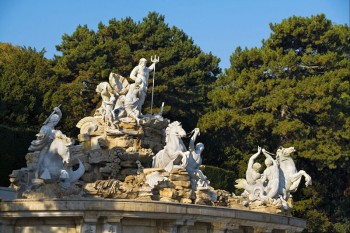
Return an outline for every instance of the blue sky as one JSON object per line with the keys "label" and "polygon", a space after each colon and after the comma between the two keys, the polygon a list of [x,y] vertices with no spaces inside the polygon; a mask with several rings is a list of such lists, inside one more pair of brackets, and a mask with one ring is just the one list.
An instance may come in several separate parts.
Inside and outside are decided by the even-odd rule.
{"label": "blue sky", "polygon": [[110,19],[115,18],[119,20],[129,16],[136,21],[140,21],[151,11],[155,11],[165,16],[165,21],[171,26],[175,26],[181,29],[193,39],[195,43],[205,52],[211,52],[221,59],[220,67],[225,68],[230,67],[229,58],[237,46],[246,47],[260,47],[262,39],[268,38],[270,34],[269,23],[279,23],[283,19],[293,15],[300,16],[309,16],[324,13],[327,18],[338,24],[349,24],[349,0],[214,0],[100,0],[58,0],[54,1],[44,0],[0,0],[0,42],[6,42],[16,45],[36,48],[38,50],[45,48],[47,58],[52,58],[54,54],[58,54],[54,46],[61,44],[61,38],[64,33],[71,34],[79,24],[83,25],[87,24],[90,29],[96,30],[99,21],[107,24]]}

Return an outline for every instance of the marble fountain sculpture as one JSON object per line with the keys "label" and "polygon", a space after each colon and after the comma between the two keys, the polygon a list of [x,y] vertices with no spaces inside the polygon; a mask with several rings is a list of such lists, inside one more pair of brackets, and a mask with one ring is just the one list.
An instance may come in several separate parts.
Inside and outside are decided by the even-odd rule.
{"label": "marble fountain sculpture", "polygon": [[[97,85],[96,92],[101,96],[102,102],[94,115],[83,118],[76,125],[80,130],[77,143],[55,128],[62,116],[60,108],[56,107],[40,129],[36,139],[32,141],[26,156],[27,167],[12,171],[10,176],[12,195],[4,196],[4,191],[0,192],[0,233],[35,232],[97,233],[160,232],[276,232],[301,232],[305,227],[306,221],[290,216],[291,192],[295,192],[303,175],[307,185],[311,185],[311,178],[305,171],[297,171],[290,154],[295,151],[293,147],[277,149],[275,160],[270,153],[259,147],[258,152],[250,158],[245,179],[237,179],[236,188],[245,190],[240,196],[221,190],[215,190],[202,170],[202,155],[204,151],[204,144],[195,142],[201,131],[197,127],[188,135],[177,120],[172,122],[162,116],[162,109],[159,113],[143,114],[142,109],[146,96],[150,73],[153,71],[153,85],[155,68],[160,57],[151,57],[152,64],[147,68],[147,60],[143,58],[130,74],[131,84],[126,78],[114,73],[110,74],[108,80]],[[262,175],[259,171],[261,165],[253,162],[262,152],[265,156],[266,168]],[[189,135],[190,139],[189,146],[185,145],[182,138]],[[151,110],[153,106],[153,92],[152,94]]]}

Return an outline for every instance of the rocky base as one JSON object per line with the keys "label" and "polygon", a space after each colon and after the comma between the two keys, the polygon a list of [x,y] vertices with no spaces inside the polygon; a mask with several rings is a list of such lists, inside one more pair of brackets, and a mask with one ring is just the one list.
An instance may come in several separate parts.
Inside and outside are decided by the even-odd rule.
{"label": "rocky base", "polygon": [[209,185],[209,180],[200,186],[194,176],[191,177],[183,167],[174,167],[169,173],[161,168],[146,168],[151,166],[152,157],[164,146],[163,130],[168,126],[169,121],[161,117],[145,116],[138,125],[134,122],[121,121],[112,129],[107,127],[99,118],[89,117],[82,119],[78,124],[81,130],[79,137],[81,145],[69,146],[70,158],[70,164],[63,164],[74,169],[81,160],[86,172],[81,176],[79,181],[63,186],[59,180],[53,181],[43,180],[35,178],[35,174],[39,158],[39,152],[27,153],[26,158],[28,167],[18,170],[14,170],[10,177],[11,185],[17,192],[17,197],[29,199],[62,198],[72,197],[85,198],[93,197],[98,198],[126,199],[152,201],[226,207],[237,209],[251,210],[268,213],[288,215],[290,213],[283,208],[285,203],[277,201],[257,202],[251,202],[245,197],[235,195],[223,190],[215,190]]}
{"label": "rocky base", "polygon": [[[144,169],[142,173],[135,176],[131,175],[126,177],[124,182],[115,179],[105,180],[99,180],[95,182],[84,185],[84,192],[87,196],[94,197],[129,199],[150,200],[178,203],[208,205],[214,205],[216,198],[216,194],[213,188],[209,188],[200,190],[193,190],[191,187],[190,177],[185,169],[173,169],[170,173],[162,169]],[[150,181],[152,176],[157,176],[156,181]]]}
{"label": "rocky base", "polygon": [[[210,186],[203,188],[193,188],[191,184],[191,178],[185,169],[180,168],[176,168],[168,172],[160,168],[143,168],[138,159],[140,155],[136,152],[127,152],[122,149],[117,147],[112,149],[98,149],[86,152],[83,149],[81,145],[71,147],[72,159],[80,159],[84,164],[86,171],[79,181],[74,183],[67,189],[62,188],[58,182],[45,182],[34,184],[30,182],[34,177],[34,171],[36,164],[38,153],[30,153],[26,155],[28,166],[29,167],[14,171],[11,175],[12,187],[15,188],[20,198],[32,199],[55,198],[77,197],[86,198],[92,197],[99,198],[130,199],[201,205],[226,207],[236,209],[250,210],[267,213],[287,215],[290,215],[290,209],[283,207],[284,202],[274,201],[264,203],[258,202],[250,202],[248,198],[243,196],[236,196],[224,190],[215,190]],[[288,204],[291,206],[291,200]]]}

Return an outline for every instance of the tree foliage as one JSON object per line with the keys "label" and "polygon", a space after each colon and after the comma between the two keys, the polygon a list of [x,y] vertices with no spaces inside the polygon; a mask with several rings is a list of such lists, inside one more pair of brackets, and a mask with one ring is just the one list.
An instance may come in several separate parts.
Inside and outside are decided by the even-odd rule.
{"label": "tree foliage", "polygon": [[[65,120],[64,124],[69,131],[73,129],[75,125],[82,117],[91,115],[101,99],[95,92],[95,85],[102,81],[108,81],[109,72],[117,73],[125,77],[129,77],[131,71],[138,63],[140,58],[145,57],[150,62],[150,57],[156,55],[160,57],[160,61],[157,65],[156,70],[154,97],[155,112],[159,111],[162,102],[165,102],[164,115],[170,119],[182,121],[183,125],[189,129],[194,127],[203,111],[209,105],[205,94],[209,91],[210,85],[221,71],[218,65],[219,59],[211,54],[206,54],[181,30],[175,27],[170,27],[164,22],[164,17],[155,13],[151,13],[141,22],[134,22],[130,17],[119,21],[115,19],[110,20],[108,26],[100,23],[96,32],[89,30],[87,26],[78,26],[72,35],[63,35],[61,45],[57,45],[57,50],[62,52],[62,56],[57,56],[55,60],[55,70],[57,78],[61,84],[51,100],[53,106],[62,103],[63,110],[70,113]],[[143,113],[150,113],[151,86],[148,93],[143,109]],[[148,85],[152,85],[151,79]]]}
{"label": "tree foliage", "polygon": [[30,144],[34,137],[37,132],[33,130],[31,130],[20,128],[11,127],[0,125],[0,146],[2,149],[0,156],[0,186],[10,186],[9,176],[13,170],[22,168],[26,166],[25,155]]}
{"label": "tree foliage", "polygon": [[214,189],[218,189],[225,190],[231,192],[235,191],[234,190],[234,182],[238,177],[234,177],[234,172],[217,167],[208,165],[205,165],[203,172],[207,178],[210,182],[210,184]]}
{"label": "tree foliage", "polygon": [[[121,20],[111,19],[107,25],[100,23],[96,31],[79,25],[71,35],[63,34],[61,43],[56,49],[63,54],[50,60],[44,58],[44,52],[29,48],[16,47],[5,43],[0,43],[0,122],[5,136],[13,131],[15,140],[19,134],[25,134],[28,141],[32,131],[27,134],[20,130],[14,130],[13,126],[37,130],[55,106],[62,104],[63,118],[59,125],[65,133],[72,137],[77,135],[75,125],[83,117],[92,115],[100,100],[100,96],[95,93],[95,87],[99,82],[108,80],[109,72],[115,72],[127,78],[141,57],[161,56],[156,68],[154,96],[154,113],[165,102],[165,117],[181,121],[187,131],[193,128],[200,117],[198,125],[203,133],[201,138],[205,144],[204,163],[232,170],[234,172],[224,172],[210,166],[206,168],[211,180],[220,179],[226,182],[216,182],[218,187],[227,187],[231,192],[234,177],[245,177],[247,161],[259,145],[272,152],[279,146],[294,146],[298,151],[294,158],[297,168],[307,171],[313,178],[313,186],[299,190],[294,196],[294,215],[308,220],[307,232],[349,232],[350,214],[350,102],[350,31],[347,25],[335,25],[323,15],[309,17],[292,17],[270,26],[272,32],[261,48],[243,49],[239,47],[231,55],[231,67],[222,74],[218,65],[219,59],[210,53],[204,53],[187,34],[177,27],[170,27],[163,16],[152,12],[139,23],[127,18]],[[9,161],[8,165],[24,163],[6,152],[1,154],[2,161]],[[151,86],[142,112],[150,113]]]}
{"label": "tree foliage", "polygon": [[304,201],[295,203],[298,215],[309,220],[308,232],[326,232],[341,229],[344,224],[336,227],[333,223],[337,221],[348,223],[350,214],[349,193],[344,192],[349,186],[349,181],[350,135],[350,30],[346,25],[335,25],[321,14],[310,18],[294,17],[283,20],[280,24],[270,24],[272,32],[261,48],[241,49],[239,46],[231,56],[231,66],[216,83],[214,90],[208,94],[214,108],[200,119],[199,126],[207,134],[206,147],[209,152],[207,163],[214,164],[225,163],[226,167],[235,170],[240,177],[244,177],[247,161],[258,145],[274,152],[278,146],[294,146],[298,151],[296,160],[298,169],[306,170],[314,179],[314,186],[303,191],[300,195]]}
{"label": "tree foliage", "polygon": [[44,58],[44,51],[37,52],[36,49],[16,47],[6,43],[0,43],[0,122],[9,126],[24,127],[33,128],[39,125],[39,122],[44,120],[45,114],[43,103],[45,94],[49,94],[52,89],[55,85],[55,80],[51,77],[53,73],[51,70],[52,65],[50,61]]}

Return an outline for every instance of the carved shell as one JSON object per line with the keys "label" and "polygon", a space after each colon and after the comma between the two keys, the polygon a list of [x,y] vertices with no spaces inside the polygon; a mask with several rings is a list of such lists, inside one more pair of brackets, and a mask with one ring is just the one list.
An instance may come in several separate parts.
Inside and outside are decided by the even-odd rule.
{"label": "carved shell", "polygon": [[80,128],[80,134],[87,134],[89,135],[94,132],[97,131],[99,123],[98,122],[96,118],[92,117],[86,117],[82,119],[77,123],[76,127]]}
{"label": "carved shell", "polygon": [[120,95],[122,95],[126,94],[129,88],[129,83],[126,78],[118,74],[112,73],[110,73],[109,78],[109,82],[113,90]]}

